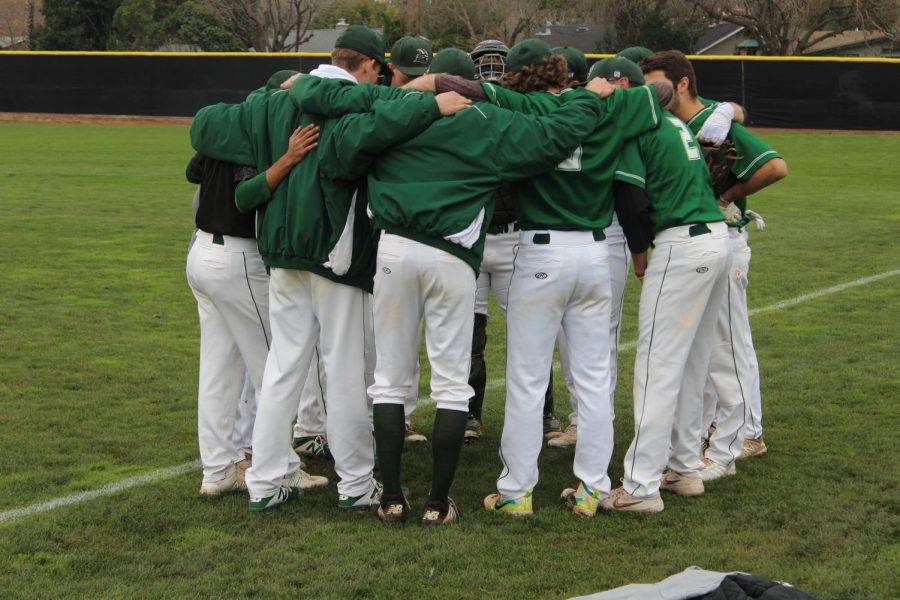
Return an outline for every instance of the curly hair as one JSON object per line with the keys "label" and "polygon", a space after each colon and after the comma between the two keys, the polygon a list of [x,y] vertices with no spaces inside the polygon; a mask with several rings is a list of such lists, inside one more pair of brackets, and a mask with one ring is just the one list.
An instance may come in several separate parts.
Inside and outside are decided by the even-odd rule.
{"label": "curly hair", "polygon": [[544,91],[552,87],[563,89],[568,85],[568,66],[564,57],[560,55],[554,55],[535,65],[525,66],[519,71],[506,73],[500,82],[501,86],[516,92],[525,93],[536,91]]}

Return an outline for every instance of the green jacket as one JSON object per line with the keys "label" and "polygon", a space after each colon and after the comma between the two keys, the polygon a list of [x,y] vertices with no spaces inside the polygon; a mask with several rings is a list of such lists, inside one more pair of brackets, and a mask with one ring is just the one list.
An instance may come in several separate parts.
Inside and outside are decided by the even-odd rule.
{"label": "green jacket", "polygon": [[[368,180],[369,204],[375,227],[446,251],[464,260],[477,273],[482,259],[485,233],[492,214],[494,193],[501,181],[522,180],[551,169],[571,153],[585,135],[592,132],[602,112],[603,103],[597,96],[589,93],[546,117],[536,117],[505,110],[487,103],[477,103],[453,116],[440,119],[419,135],[384,152],[385,146],[366,142],[378,133],[377,118],[382,106],[396,103],[378,99],[382,94],[390,97],[407,92],[385,91],[373,86],[353,86],[344,81],[302,77],[294,85],[290,93],[302,110],[333,115],[351,111],[321,138],[319,147],[322,172],[330,177],[357,177],[371,163]],[[482,210],[484,215],[477,241],[469,248],[445,238],[472,227]],[[418,93],[410,92],[402,102]]]}
{"label": "green jacket", "polygon": [[[241,104],[219,104],[207,107],[198,112],[191,127],[191,142],[195,149],[216,159],[255,166],[260,172],[259,176],[241,185],[236,196],[237,207],[244,212],[258,210],[257,238],[261,255],[268,266],[309,271],[338,282],[371,291],[375,264],[374,250],[376,241],[362,199],[366,197],[364,179],[332,179],[321,175],[318,150],[311,151],[271,194],[265,182],[264,171],[287,150],[289,138],[296,128],[315,122],[326,135],[337,122],[318,115],[301,113],[284,90],[272,90],[264,93],[254,92]],[[415,135],[440,116],[433,96],[420,94],[387,106],[381,113],[385,143],[394,143]]]}

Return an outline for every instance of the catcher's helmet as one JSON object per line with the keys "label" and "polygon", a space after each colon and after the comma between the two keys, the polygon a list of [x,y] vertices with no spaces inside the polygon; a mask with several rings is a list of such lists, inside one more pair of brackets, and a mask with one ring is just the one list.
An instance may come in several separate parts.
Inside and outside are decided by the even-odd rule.
{"label": "catcher's helmet", "polygon": [[501,79],[505,72],[506,57],[510,49],[505,44],[498,40],[484,40],[476,45],[470,55],[475,64],[476,70],[475,76],[476,80],[497,81]]}

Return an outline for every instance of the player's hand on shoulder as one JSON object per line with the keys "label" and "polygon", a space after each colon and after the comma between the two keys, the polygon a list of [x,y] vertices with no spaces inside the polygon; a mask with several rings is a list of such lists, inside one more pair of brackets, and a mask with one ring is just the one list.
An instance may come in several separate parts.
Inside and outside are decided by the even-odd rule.
{"label": "player's hand on shoulder", "polygon": [[585,89],[598,95],[602,98],[605,98],[611,95],[617,88],[603,77],[594,77],[585,87]]}
{"label": "player's hand on shoulder", "polygon": [[435,96],[435,100],[440,111],[443,116],[449,116],[467,108],[471,105],[472,101],[455,92],[445,92]]}
{"label": "player's hand on shoulder", "polygon": [[280,86],[281,89],[290,89],[290,88],[296,80],[298,78],[303,74],[298,73],[293,75],[284,81]]}
{"label": "player's hand on shoulder", "polygon": [[304,127],[298,127],[291,136],[287,153],[293,164],[297,164],[312,150],[317,147],[320,131],[318,126],[314,124],[310,124]]}

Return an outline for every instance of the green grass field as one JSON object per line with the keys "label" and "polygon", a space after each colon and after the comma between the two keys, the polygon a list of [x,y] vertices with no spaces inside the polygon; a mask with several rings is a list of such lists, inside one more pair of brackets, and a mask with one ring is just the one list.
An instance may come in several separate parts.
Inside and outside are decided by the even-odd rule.
{"label": "green grass field", "polygon": [[[334,485],[268,515],[250,515],[244,497],[199,498],[199,470],[48,512],[0,518],[0,597],[84,597],[283,596],[335,598],[558,598],[595,592],[634,582],[655,582],[694,564],[712,570],[741,570],[788,582],[818,597],[897,598],[900,563],[900,404],[900,201],[894,176],[900,136],[766,133],[766,139],[781,150],[791,169],[788,179],[755,198],[751,205],[765,216],[770,228],[752,235],[751,310],[881,274],[894,274],[752,317],[760,363],[769,456],[738,463],[738,476],[710,484],[706,496],[694,499],[666,496],[666,511],[657,515],[602,514],[590,521],[578,520],[555,499],[572,482],[572,451],[544,450],[533,518],[515,521],[480,509],[482,497],[494,490],[505,388],[495,382],[486,399],[486,437],[465,449],[453,494],[464,514],[459,526],[437,530],[385,529],[372,514],[339,513]],[[182,176],[192,150],[181,127],[121,127],[0,124],[0,199],[4,237],[0,270],[0,514],[196,460],[196,392],[198,337],[196,306],[184,276],[192,187]],[[620,354],[615,452],[609,473],[617,482],[632,431],[630,390],[633,350]],[[405,477],[418,513],[430,484],[430,448],[422,443],[405,449]],[[489,325],[489,381],[504,376],[503,323],[496,310]],[[636,339],[637,285],[629,285],[622,342]],[[434,407],[424,405],[414,416],[418,429],[429,431]],[[307,470],[333,476],[329,463],[311,461]],[[562,382],[557,377],[558,413],[567,413]]]}

